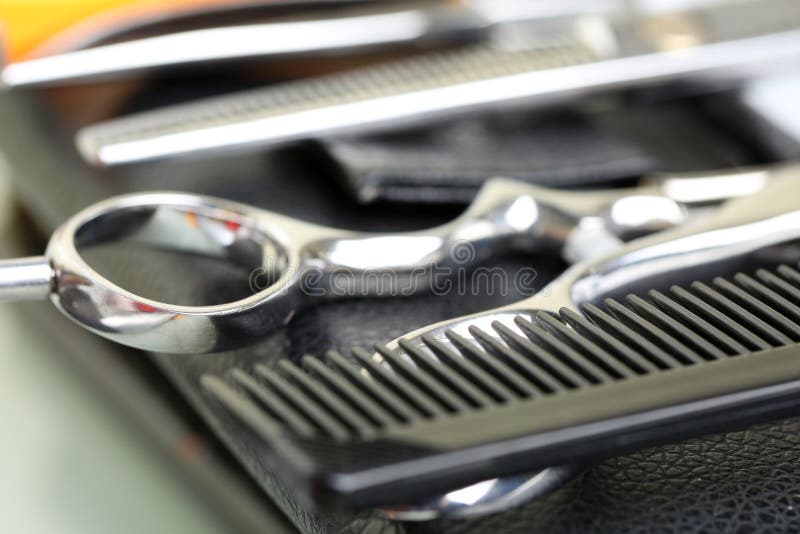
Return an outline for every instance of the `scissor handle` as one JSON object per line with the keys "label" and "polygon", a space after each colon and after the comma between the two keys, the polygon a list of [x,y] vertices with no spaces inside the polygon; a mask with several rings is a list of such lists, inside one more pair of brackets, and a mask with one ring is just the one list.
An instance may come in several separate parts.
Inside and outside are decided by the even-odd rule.
{"label": "scissor handle", "polygon": [[[89,207],[72,217],[53,234],[46,252],[52,272],[51,300],[66,315],[88,329],[123,344],[149,350],[177,353],[202,353],[216,351],[247,343],[278,327],[297,305],[297,281],[301,273],[299,253],[292,240],[304,234],[319,240],[332,234],[325,229],[276,215],[265,218],[262,211],[247,205],[193,194],[157,192],[126,195],[109,199]],[[92,267],[80,253],[87,247],[124,240],[167,250],[219,258],[264,276],[268,267],[274,283],[233,302],[201,306],[178,305],[146,298],[112,282]]]}
{"label": "scissor handle", "polygon": [[[247,205],[193,194],[162,192],[133,194],[117,197],[95,204],[73,216],[53,234],[44,258],[37,259],[39,281],[27,296],[41,296],[48,292],[55,305],[70,318],[94,332],[121,343],[149,350],[177,353],[201,353],[217,351],[252,342],[279,328],[304,301],[319,296],[380,295],[387,275],[400,283],[409,283],[406,293],[427,289],[432,268],[449,264],[467,265],[508,244],[507,240],[526,232],[542,220],[530,187],[507,179],[490,183],[463,216],[448,224],[426,231],[392,235],[362,234],[313,225]],[[222,258],[250,270],[253,293],[232,302],[203,306],[178,305],[147,298],[117,285],[90,266],[80,251],[86,247],[123,240],[175,251]],[[548,236],[543,234],[534,241],[545,242]]]}
{"label": "scissor handle", "polygon": [[[67,316],[92,331],[120,343],[149,350],[176,353],[209,353],[247,344],[278,329],[305,302],[314,298],[359,295],[399,295],[427,289],[433,267],[470,264],[540,220],[529,187],[506,179],[489,185],[463,216],[446,225],[426,231],[392,235],[357,233],[310,224],[243,204],[199,195],[167,192],[139,193],[112,198],[93,205],[73,216],[54,233],[46,250],[50,299]],[[251,294],[231,302],[199,306],[178,305],[148,298],[116,284],[90,265],[80,251],[89,247],[118,241],[132,242],[166,250],[220,258],[249,270]]]}

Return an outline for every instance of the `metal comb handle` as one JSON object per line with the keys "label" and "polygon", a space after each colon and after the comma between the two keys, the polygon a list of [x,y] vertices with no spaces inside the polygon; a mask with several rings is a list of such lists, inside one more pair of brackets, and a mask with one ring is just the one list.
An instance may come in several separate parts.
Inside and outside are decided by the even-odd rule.
{"label": "metal comb handle", "polygon": [[[604,232],[591,229],[593,239],[570,253],[594,255],[616,245],[629,233],[648,233],[685,222],[692,214],[692,204],[670,198],[664,189],[670,182],[627,189],[586,192],[559,191],[541,188],[506,179],[489,181],[465,213],[450,223],[429,230],[396,234],[363,234],[311,224],[242,204],[190,194],[172,193],[143,193],[123,196],[100,202],[75,215],[53,234],[44,257],[7,262],[0,269],[0,298],[49,297],[70,318],[102,336],[134,347],[171,353],[206,353],[247,344],[276,330],[308,299],[360,295],[402,295],[432,288],[436,273],[453,266],[463,267],[491,256],[494,251],[520,248],[535,252],[562,253],[576,234],[584,232],[581,221],[600,218]],[[80,253],[81,248],[121,241],[182,253],[219,258],[266,280],[244,299],[207,306],[183,306],[149,299],[122,288],[93,269]],[[754,188],[762,187],[766,173],[742,173],[737,180]],[[626,217],[637,208],[646,210],[646,217]],[[387,290],[385,280],[388,275],[395,286]],[[743,193],[732,187],[731,196]]]}

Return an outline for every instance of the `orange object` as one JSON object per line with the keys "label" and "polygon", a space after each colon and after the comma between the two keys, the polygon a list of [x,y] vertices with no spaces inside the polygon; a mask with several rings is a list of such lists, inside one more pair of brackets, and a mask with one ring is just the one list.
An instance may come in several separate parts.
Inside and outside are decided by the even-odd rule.
{"label": "orange object", "polygon": [[151,20],[157,20],[174,15],[191,12],[210,6],[245,2],[234,0],[0,0],[0,24],[6,61],[10,62],[69,49],[85,40],[88,36],[109,31],[116,27]]}

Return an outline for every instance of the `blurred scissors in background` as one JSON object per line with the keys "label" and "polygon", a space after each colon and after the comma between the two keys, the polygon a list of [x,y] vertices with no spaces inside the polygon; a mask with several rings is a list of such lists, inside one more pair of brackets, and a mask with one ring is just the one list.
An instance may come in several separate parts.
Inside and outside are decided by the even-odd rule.
{"label": "blurred scissors in background", "polygon": [[[257,151],[270,147],[333,136],[383,132],[486,111],[517,109],[531,110],[575,101],[592,94],[668,85],[670,96],[731,89],[775,71],[785,72],[800,67],[800,4],[794,0],[746,0],[734,2],[682,2],[665,6],[657,2],[623,2],[617,10],[569,13],[569,4],[553,16],[506,12],[495,19],[517,20],[529,17],[527,23],[491,23],[487,38],[475,44],[420,54],[412,57],[171,106],[110,119],[82,128],[75,137],[79,151],[88,164],[107,167],[164,159],[217,156],[233,152]],[[357,24],[373,38],[378,24]],[[513,2],[514,6],[553,5],[549,2]],[[5,73],[11,77],[20,72],[13,64]],[[484,5],[499,9],[506,2],[488,2]],[[326,39],[341,33],[332,30]],[[415,10],[412,19],[422,16]]]}
{"label": "blurred scissors in background", "polygon": [[[406,45],[450,44],[483,39],[493,28],[514,22],[553,19],[569,15],[599,13],[621,5],[619,0],[563,1],[548,0],[532,2],[511,0],[416,0],[376,2],[345,2],[343,6],[310,9],[301,2],[223,2],[211,0],[180,0],[169,10],[152,6],[144,17],[139,14],[149,3],[134,11],[135,3],[114,16],[103,15],[103,24],[86,22],[57,36],[36,51],[34,58],[12,63],[2,72],[2,83],[10,87],[35,87],[105,80],[131,76],[147,71],[252,58],[285,58],[313,54],[339,54],[378,50]],[[165,26],[165,19],[173,18],[175,27],[180,19],[204,12],[215,14],[229,23],[191,28],[158,35],[124,39],[126,34],[147,33],[147,27]],[[271,22],[241,23],[271,14]],[[102,28],[101,38],[86,39]],[[285,16],[290,5],[295,13]],[[62,53],[52,53],[60,47]]]}

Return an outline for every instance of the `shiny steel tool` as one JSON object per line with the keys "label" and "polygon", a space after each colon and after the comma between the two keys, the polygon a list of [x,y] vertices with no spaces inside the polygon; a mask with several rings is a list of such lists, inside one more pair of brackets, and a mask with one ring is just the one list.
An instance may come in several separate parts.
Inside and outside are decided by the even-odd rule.
{"label": "shiny steel tool", "polygon": [[[617,247],[623,241],[687,222],[711,204],[760,190],[775,171],[759,170],[709,176],[645,180],[635,188],[584,192],[550,190],[506,179],[489,180],[466,212],[452,222],[429,230],[394,234],[365,234],[314,225],[239,203],[190,194],[162,192],[130,194],[100,202],[76,214],[53,234],[44,256],[0,263],[0,297],[7,299],[49,298],[62,312],[81,325],[105,337],[130,346],[171,353],[200,353],[218,351],[252,342],[279,328],[307,300],[357,295],[402,295],[433,288],[437,273],[486,259],[494,252],[516,248],[533,252],[561,254],[573,261],[596,256]],[[116,285],[91,267],[80,252],[94,246],[116,242],[218,258],[257,275],[258,283],[251,295],[234,302],[205,306],[175,305],[146,298]]]}
{"label": "shiny steel tool", "polygon": [[[770,70],[784,70],[800,61],[800,4],[792,0],[748,0],[733,2],[689,2],[689,8],[654,10],[650,2],[624,3],[626,7],[610,14],[577,15],[533,22],[530,27],[506,32],[487,42],[452,51],[442,52],[337,74],[293,82],[114,119],[80,130],[76,141],[82,156],[93,165],[112,166],[165,158],[214,155],[225,152],[249,150],[327,136],[391,129],[489,109],[551,105],[602,90],[636,87],[667,82],[682,82],[692,90],[733,86]],[[539,5],[539,1],[514,3],[518,5]]]}
{"label": "shiny steel tool", "polygon": [[[769,248],[774,243],[784,243],[800,240],[800,166],[788,166],[773,172],[772,180],[750,198],[731,202],[723,206],[714,216],[681,228],[636,240],[610,254],[595,254],[592,249],[581,256],[589,260],[578,263],[541,291],[528,299],[496,309],[446,321],[420,329],[402,337],[424,345],[423,339],[446,339],[444,332],[467,335],[472,328],[491,327],[495,322],[512,323],[525,315],[534,319],[543,313],[557,314],[564,308],[579,308],[586,304],[598,304],[604,299],[633,292],[638,287],[658,285],[652,281],[664,276],[676,282],[685,278],[698,279],[703,270],[712,270],[717,264],[739,260],[749,254]],[[647,217],[656,206],[643,203],[635,209],[632,203],[625,212],[630,215]],[[703,191],[689,182],[679,183],[686,193],[695,194]],[[602,241],[602,233],[590,232],[592,242]],[[620,217],[614,217],[612,207],[612,225],[620,224]],[[389,345],[396,348],[401,341],[396,340]]]}
{"label": "shiny steel tool", "polygon": [[229,25],[183,31],[96,46],[28,60],[11,64],[0,73],[2,83],[13,88],[44,87],[129,77],[141,72],[242,59],[291,59],[310,54],[343,54],[403,45],[450,44],[465,40],[476,41],[496,26],[535,19],[545,20],[569,15],[598,13],[621,7],[620,0],[593,0],[581,2],[554,0],[519,2],[515,0],[465,0],[460,2],[427,1],[389,2],[379,8],[365,7],[293,17],[285,21]]}
{"label": "shiny steel tool", "polygon": [[[789,167],[774,172],[771,182],[754,195],[732,200],[711,215],[684,226],[632,241],[613,252],[577,264],[532,297],[506,307],[448,321],[410,333],[391,344],[296,359],[263,362],[207,374],[202,381],[210,396],[262,437],[270,467],[317,506],[362,507],[420,503],[416,506],[388,506],[383,512],[393,518],[415,520],[496,511],[543,494],[569,477],[571,469],[553,466],[585,462],[691,436],[735,430],[763,421],[797,414],[800,398],[800,169]],[[518,476],[539,468],[539,475]],[[484,478],[515,476],[474,483]]]}

